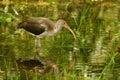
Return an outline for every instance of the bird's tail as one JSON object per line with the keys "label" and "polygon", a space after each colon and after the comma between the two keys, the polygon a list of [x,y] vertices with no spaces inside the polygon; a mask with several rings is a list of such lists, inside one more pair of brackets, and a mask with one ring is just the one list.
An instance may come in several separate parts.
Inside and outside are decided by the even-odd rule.
{"label": "bird's tail", "polygon": [[24,28],[26,23],[25,21],[18,23],[18,28]]}
{"label": "bird's tail", "polygon": [[22,23],[18,23],[18,28],[22,28]]}

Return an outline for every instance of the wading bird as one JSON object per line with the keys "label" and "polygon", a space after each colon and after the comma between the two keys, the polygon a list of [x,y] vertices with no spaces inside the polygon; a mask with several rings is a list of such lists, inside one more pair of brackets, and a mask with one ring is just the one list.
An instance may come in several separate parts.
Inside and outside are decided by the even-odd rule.
{"label": "wading bird", "polygon": [[61,19],[59,20],[55,23],[49,19],[47,18],[42,18],[38,17],[36,18],[32,18],[25,20],[18,24],[18,28],[22,28],[31,33],[35,35],[36,37],[35,43],[36,47],[37,54],[38,52],[39,54],[40,44],[40,43],[38,39],[40,38],[38,37],[45,36],[52,36],[57,34],[61,29],[63,27],[69,30],[72,34],[75,40],[76,38],[75,34],[72,30],[67,24],[64,20]]}

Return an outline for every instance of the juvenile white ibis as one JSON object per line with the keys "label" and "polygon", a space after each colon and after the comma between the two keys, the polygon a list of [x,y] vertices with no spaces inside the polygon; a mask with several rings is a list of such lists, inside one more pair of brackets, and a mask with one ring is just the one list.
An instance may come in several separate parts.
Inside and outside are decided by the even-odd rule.
{"label": "juvenile white ibis", "polygon": [[[36,18],[32,18],[25,20],[18,24],[18,28],[22,28],[31,33],[37,36],[37,38],[38,40],[38,36],[52,36],[57,34],[61,29],[63,27],[69,30],[72,34],[75,40],[76,38],[75,34],[72,30],[67,24],[64,20],[61,19],[59,20],[55,23],[49,19],[47,18],[42,18],[38,17]],[[40,48],[39,42],[37,39],[36,44],[38,46],[35,46]]]}

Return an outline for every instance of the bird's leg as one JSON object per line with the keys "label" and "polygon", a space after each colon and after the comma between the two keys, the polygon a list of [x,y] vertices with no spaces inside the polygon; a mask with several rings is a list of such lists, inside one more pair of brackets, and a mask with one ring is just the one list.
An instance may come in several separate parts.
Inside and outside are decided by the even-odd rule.
{"label": "bird's leg", "polygon": [[36,52],[35,58],[39,59],[40,55],[40,47],[41,49],[40,39],[37,35],[35,38],[35,42]]}

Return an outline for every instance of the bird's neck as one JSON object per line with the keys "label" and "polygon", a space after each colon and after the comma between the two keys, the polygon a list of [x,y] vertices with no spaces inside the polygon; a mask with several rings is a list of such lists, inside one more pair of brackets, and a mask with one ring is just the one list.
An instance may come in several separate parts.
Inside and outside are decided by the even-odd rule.
{"label": "bird's neck", "polygon": [[62,28],[62,27],[61,23],[60,25],[58,21],[55,25],[54,33],[55,35],[59,33]]}

